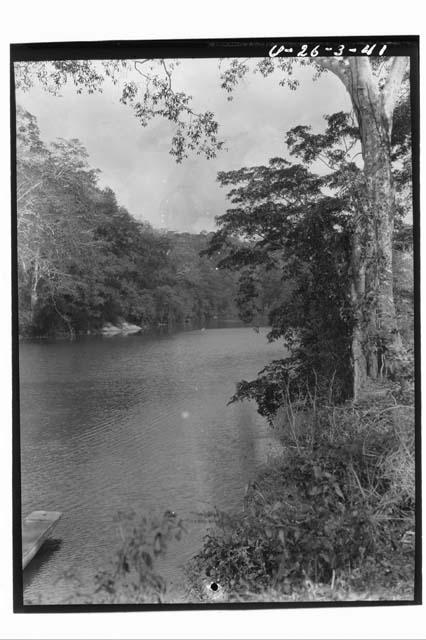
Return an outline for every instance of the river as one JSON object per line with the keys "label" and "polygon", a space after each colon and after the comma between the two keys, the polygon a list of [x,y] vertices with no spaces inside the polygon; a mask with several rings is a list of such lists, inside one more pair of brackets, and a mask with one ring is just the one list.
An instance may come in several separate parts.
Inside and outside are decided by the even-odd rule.
{"label": "river", "polygon": [[206,528],[194,514],[216,507],[227,510],[240,509],[246,485],[257,469],[278,446],[272,431],[257,413],[253,403],[226,405],[239,379],[252,379],[268,361],[283,354],[282,346],[267,343],[265,329],[255,332],[248,327],[189,331],[163,336],[89,337],[72,342],[63,341],[27,342],[20,345],[22,512],[24,516],[36,509],[63,511],[63,516],[53,534],[54,540],[43,549],[24,572],[24,597],[26,603],[65,603],[74,589],[72,575],[84,585],[113,553],[118,544],[117,527],[112,518],[120,510],[130,508],[145,516],[168,508],[186,520],[187,533],[169,549],[163,569],[173,592],[183,589],[181,568],[200,546]]}

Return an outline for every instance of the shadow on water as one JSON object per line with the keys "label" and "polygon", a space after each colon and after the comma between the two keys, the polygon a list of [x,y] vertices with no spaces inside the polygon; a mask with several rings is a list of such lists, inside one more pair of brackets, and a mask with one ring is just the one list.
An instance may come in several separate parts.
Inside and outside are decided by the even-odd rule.
{"label": "shadow on water", "polygon": [[60,549],[62,545],[62,540],[57,538],[50,538],[45,541],[36,555],[23,571],[23,583],[24,589],[30,586],[41,568],[54,559],[55,555]]}

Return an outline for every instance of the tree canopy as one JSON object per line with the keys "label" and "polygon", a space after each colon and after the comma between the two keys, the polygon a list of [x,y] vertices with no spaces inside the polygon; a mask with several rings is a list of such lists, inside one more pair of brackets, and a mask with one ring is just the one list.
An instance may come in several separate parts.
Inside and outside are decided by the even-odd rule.
{"label": "tree canopy", "polygon": [[[208,253],[219,258],[219,267],[243,272],[238,299],[239,305],[246,309],[255,304],[262,287],[259,280],[259,267],[273,273],[279,273],[281,287],[270,311],[271,330],[268,337],[272,340],[284,339],[284,344],[290,348],[290,356],[272,363],[252,382],[242,381],[234,399],[255,398],[262,413],[270,419],[287,399],[314,393],[331,400],[340,401],[351,396],[353,388],[353,333],[359,311],[353,297],[354,262],[352,241],[357,218],[365,207],[365,175],[355,160],[359,152],[359,134],[350,114],[340,112],[325,117],[326,127],[322,133],[314,133],[309,126],[300,125],[293,128],[285,136],[288,151],[297,161],[291,162],[282,158],[272,158],[267,165],[248,167],[218,174],[220,184],[229,188],[228,195],[232,207],[217,219],[219,229],[211,238]],[[401,175],[400,149],[406,146],[409,133],[402,123],[394,128],[394,172]],[[396,215],[397,228],[405,232],[407,211],[401,202]],[[313,172],[312,167],[319,159],[326,165],[327,173],[320,174]],[[366,333],[368,339],[374,342],[375,336]],[[368,326],[368,315],[362,319]]]}
{"label": "tree canopy", "polygon": [[[297,207],[297,198],[306,200],[310,207],[323,205],[330,212],[335,210],[337,194],[353,212],[350,233],[350,270],[345,295],[350,295],[353,315],[352,340],[353,395],[356,399],[369,378],[375,379],[382,374],[399,375],[406,365],[406,355],[400,336],[394,299],[393,254],[395,216],[398,206],[405,208],[410,199],[410,168],[408,135],[404,134],[395,144],[394,124],[409,115],[408,58],[404,56],[376,57],[367,54],[353,57],[272,57],[253,60],[236,58],[219,61],[220,83],[230,99],[239,82],[252,71],[266,77],[277,71],[280,85],[296,89],[299,81],[294,72],[298,65],[312,65],[314,81],[324,73],[334,73],[350,96],[355,120],[344,123],[335,117],[329,121],[325,136],[312,135],[304,124],[294,130],[287,141],[293,152],[303,160],[303,165],[258,167],[253,176],[245,169],[229,178],[237,183],[241,180],[246,185],[239,195],[235,191],[235,204],[242,205],[233,215],[242,215],[250,202],[252,228],[240,221],[248,238],[259,231],[265,231],[259,219],[266,214],[265,225],[271,224],[262,250],[289,241],[278,228],[272,233],[277,206],[276,199],[285,195],[276,191],[275,181],[298,180],[298,194],[286,192],[289,207]],[[194,111],[191,94],[176,88],[174,81],[178,60],[154,59],[131,60],[22,62],[15,63],[15,86],[26,91],[37,81],[49,92],[58,95],[66,82],[72,82],[79,93],[101,91],[107,78],[121,87],[121,103],[128,104],[143,127],[156,117],[164,118],[175,125],[169,152],[180,162],[191,152],[201,153],[210,158],[223,148],[218,123],[212,111]],[[315,190],[316,176],[308,172],[309,163],[315,158],[327,163],[332,174],[333,205]],[[239,248],[241,264],[256,261],[259,248],[256,244],[248,250],[244,245]],[[357,139],[362,157],[362,171],[355,162],[348,162],[347,156]],[[266,204],[260,183],[267,185],[270,193]],[[243,279],[248,294],[252,285],[245,274]],[[393,166],[399,158],[398,170]],[[397,198],[394,185],[399,186]]]}
{"label": "tree canopy", "polygon": [[90,166],[86,150],[78,140],[57,140],[47,146],[41,140],[36,118],[18,106],[17,113],[17,178],[19,313],[21,332],[32,335],[45,335],[66,331],[72,334],[97,331],[104,323],[125,319],[145,327],[191,323],[203,323],[213,318],[237,317],[234,301],[236,286],[235,277],[216,269],[216,262],[198,254],[208,243],[208,234],[184,234],[154,230],[148,223],[137,220],[119,205],[112,190],[98,186],[99,172]]}

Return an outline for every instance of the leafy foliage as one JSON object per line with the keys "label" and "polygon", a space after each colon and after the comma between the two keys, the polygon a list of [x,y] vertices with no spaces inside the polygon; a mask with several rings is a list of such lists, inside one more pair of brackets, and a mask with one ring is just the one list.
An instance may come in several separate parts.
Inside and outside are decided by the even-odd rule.
{"label": "leafy foliage", "polygon": [[145,128],[154,117],[161,117],[171,123],[174,131],[171,142],[170,152],[180,163],[192,150],[209,158],[214,157],[223,146],[223,142],[218,136],[219,127],[212,111],[196,112],[192,106],[192,96],[174,87],[174,76],[179,65],[179,60],[151,59],[140,60],[77,60],[38,62],[16,62],[14,66],[16,88],[27,92],[37,81],[45,90],[54,95],[59,95],[62,89],[69,81],[75,86],[77,93],[87,92],[91,94],[97,92],[102,92],[105,81],[109,80],[121,88],[120,101],[131,108],[139,122]]}
{"label": "leafy foliage", "polygon": [[[195,558],[190,572],[194,581],[201,572],[229,593],[260,593],[271,588],[288,595],[309,584],[340,584],[348,588],[359,589],[395,586],[400,580],[411,581],[413,574],[413,548],[404,542],[413,526],[414,504],[413,468],[403,477],[390,471],[392,466],[401,469],[408,456],[414,456],[412,411],[408,405],[398,412],[398,406],[386,401],[380,405],[353,412],[349,407],[318,409],[307,404],[302,427],[285,438],[286,449],[283,456],[270,463],[247,488],[243,512],[232,515],[217,511],[209,515],[214,525],[206,537],[203,548]],[[399,430],[398,425],[403,415],[403,425]]]}
{"label": "leafy foliage", "polygon": [[[224,141],[219,138],[219,125],[211,111],[195,111],[191,94],[178,88],[180,60],[148,59],[126,60],[57,60],[42,62],[15,62],[14,67],[16,89],[28,92],[37,82],[49,93],[60,96],[62,88],[69,83],[73,85],[77,93],[91,93],[102,92],[106,81],[110,81],[121,89],[120,101],[131,108],[142,126],[146,126],[155,117],[163,118],[171,124],[173,129],[170,152],[179,163],[192,151],[213,158],[223,147]],[[236,58],[223,59],[219,61],[219,84],[227,94],[228,100],[232,100],[234,92],[241,81],[250,73],[259,74],[265,78],[275,74],[279,85],[294,90],[299,86],[299,81],[295,76],[295,70],[308,66],[313,68],[312,80],[316,80],[325,72],[332,72],[342,80],[347,72],[343,60],[315,57],[275,58],[268,57],[253,60]],[[371,57],[368,61],[371,71],[377,79],[379,90],[383,90],[391,69],[390,60]]]}
{"label": "leafy foliage", "polygon": [[[294,163],[282,158],[272,158],[268,164],[219,174],[218,178],[221,184],[230,188],[228,197],[233,206],[217,219],[219,228],[210,241],[209,254],[218,258],[220,267],[240,272],[238,301],[241,317],[249,317],[257,307],[265,281],[260,278],[261,270],[281,282],[281,292],[270,307],[270,340],[283,340],[291,352],[290,357],[272,362],[252,381],[242,380],[232,400],[255,398],[261,414],[272,420],[275,413],[288,399],[311,393],[314,388],[319,397],[339,402],[350,396],[352,391],[352,337],[356,315],[359,311],[352,297],[354,270],[353,256],[355,223],[362,219],[365,237],[359,238],[360,246],[367,247],[369,230],[374,221],[369,217],[364,174],[355,161],[360,151],[359,130],[350,114],[339,112],[325,117],[325,131],[315,134],[309,126],[298,126],[287,132],[285,139],[289,154],[301,162]],[[397,113],[394,132],[394,148],[398,158],[406,157],[408,132]],[[369,310],[373,302],[368,299],[361,310],[368,325]],[[408,210],[402,205],[397,211],[400,228]],[[326,170],[320,174],[312,170],[321,164]],[[366,333],[368,341],[378,337]],[[401,170],[394,164],[395,176]]]}
{"label": "leafy foliage", "polygon": [[[161,564],[171,544],[180,541],[185,532],[184,523],[170,509],[162,513],[138,516],[133,509],[117,512],[113,519],[117,529],[117,544],[115,550],[105,558],[92,578],[82,577],[80,573],[72,568],[66,570],[57,581],[65,587],[66,596],[61,604],[156,604],[168,601],[172,598],[170,587],[161,574]],[[28,604],[45,604],[46,594],[41,594],[37,600],[28,602]]]}
{"label": "leafy foliage", "polygon": [[17,115],[18,241],[19,313],[21,332],[30,335],[45,335],[66,331],[71,335],[96,331],[105,323],[125,319],[145,327],[203,322],[212,318],[234,316],[235,276],[217,270],[215,261],[198,255],[208,242],[208,234],[192,235],[153,230],[148,223],[138,221],[118,204],[114,193],[109,189],[100,189],[97,183],[99,173],[90,167],[86,150],[78,140],[58,140],[47,146],[41,141],[36,119],[18,106]]}
{"label": "leafy foliage", "polygon": [[[360,173],[355,164],[348,164],[346,157],[355,144],[354,131],[346,114],[336,114],[327,118],[326,133],[315,137],[307,127],[297,127],[288,134],[287,139],[290,150],[309,162],[320,153],[335,158],[336,172],[319,175],[312,172],[306,164],[293,164],[283,158],[272,158],[267,166],[252,167],[219,174],[220,184],[232,187],[228,195],[233,207],[217,219],[220,230],[210,240],[209,255],[220,257],[218,266],[241,272],[238,305],[245,311],[256,300],[262,287],[259,280],[260,270],[273,275],[281,284],[281,293],[273,304],[269,316],[272,327],[269,336],[270,340],[283,339],[292,352],[289,358],[273,362],[264,369],[256,381],[240,383],[234,399],[255,398],[261,413],[271,419],[288,394],[293,397],[315,386],[318,392],[329,397],[330,387],[334,399],[341,400],[351,394],[351,353],[352,311],[350,295],[350,273],[353,200],[345,171],[356,177]],[[340,148],[347,137],[346,152]]]}
{"label": "leafy foliage", "polygon": [[115,519],[119,528],[121,543],[110,567],[99,572],[95,577],[96,589],[95,601],[114,603],[161,603],[166,595],[167,585],[157,568],[158,561],[165,556],[169,544],[173,541],[179,541],[185,531],[183,523],[174,513],[167,511],[160,516],[149,518],[143,516],[137,522],[134,511],[120,512]]}

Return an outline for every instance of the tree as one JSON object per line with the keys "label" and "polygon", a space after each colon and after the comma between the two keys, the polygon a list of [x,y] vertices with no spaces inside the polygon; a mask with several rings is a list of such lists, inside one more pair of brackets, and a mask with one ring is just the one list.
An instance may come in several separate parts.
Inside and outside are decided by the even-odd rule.
{"label": "tree", "polygon": [[[359,56],[346,58],[316,58],[311,60],[320,74],[326,70],[338,77],[350,96],[357,121],[364,164],[363,168],[365,191],[362,206],[358,208],[352,235],[352,294],[356,317],[353,334],[354,395],[356,399],[365,384],[368,375],[375,380],[380,372],[392,373],[399,369],[405,357],[397,324],[393,291],[392,246],[396,203],[393,182],[391,148],[393,116],[408,64],[408,57],[399,57],[383,60]],[[224,86],[230,92],[248,70],[246,63],[234,60],[224,78]],[[284,73],[283,83],[288,82],[293,89],[295,84],[288,75],[292,64],[288,59],[281,59],[275,63]],[[265,60],[258,63],[257,68],[264,76],[269,75],[275,68],[274,62]],[[367,324],[363,320],[366,315],[370,318]]]}
{"label": "tree", "polygon": [[373,68],[368,58],[350,58],[348,66],[332,60],[327,62],[329,69],[339,77],[350,94],[359,126],[364,164],[367,206],[362,215],[356,216],[353,237],[353,291],[356,305],[361,306],[370,294],[370,313],[371,323],[376,329],[377,341],[366,355],[362,347],[361,324],[358,320],[354,334],[353,350],[355,374],[359,379],[355,388],[361,388],[368,372],[372,378],[377,377],[379,369],[395,367],[400,356],[402,346],[397,324],[393,292],[392,248],[394,227],[395,205],[391,159],[391,141],[393,114],[401,84],[407,67],[407,59],[395,57],[392,61],[387,77],[381,87],[379,77],[373,74]]}
{"label": "tree", "polygon": [[88,166],[87,153],[78,140],[58,140],[47,147],[40,141],[38,128],[34,117],[18,107],[17,114],[17,180],[18,186],[17,211],[19,276],[23,294],[20,298],[25,306],[25,291],[29,298],[29,324],[36,326],[38,322],[37,318],[42,307],[46,310],[46,299],[54,313],[58,314],[72,332],[67,312],[61,309],[60,299],[75,297],[80,289],[85,287],[89,277],[95,243],[91,234],[93,206],[93,195],[96,190],[97,172]]}
{"label": "tree", "polygon": [[[354,318],[352,349],[354,369],[354,397],[356,398],[368,373],[370,377],[376,378],[378,374],[378,361],[385,368],[382,340],[385,334],[380,328],[377,316],[377,300],[374,296],[375,291],[372,287],[368,289],[362,279],[368,277],[368,270],[374,273],[378,270],[376,262],[371,255],[369,262],[366,248],[370,244],[369,233],[371,229],[371,216],[367,215],[369,211],[369,202],[365,174],[354,161],[358,155],[359,131],[347,114],[338,113],[326,117],[327,127],[323,134],[313,134],[308,126],[297,126],[287,134],[286,140],[291,154],[303,159],[309,165],[319,159],[324,163],[328,171],[324,180],[324,185],[346,198],[353,221],[352,233],[351,293]],[[411,196],[410,134],[409,129],[410,118],[401,118],[402,113],[407,114],[407,100],[400,103],[391,141],[391,169],[393,178],[398,182],[399,196],[397,205],[394,209],[393,221],[399,228],[411,210],[407,189]],[[365,296],[360,296],[360,288],[365,292]]]}
{"label": "tree", "polygon": [[[339,399],[348,397],[348,391],[356,392],[356,372],[351,366],[351,342],[353,352],[353,333],[358,321],[368,340],[374,341],[369,320],[353,302],[353,254],[351,242],[358,212],[364,208],[365,184],[363,172],[356,163],[359,147],[358,130],[350,114],[340,112],[325,117],[326,127],[324,133],[314,133],[309,126],[296,126],[286,134],[287,149],[303,164],[292,164],[280,158],[271,159],[268,165],[247,168],[219,174],[221,184],[232,188],[227,195],[233,206],[217,219],[219,230],[213,235],[209,250],[211,255],[220,254],[219,265],[242,273],[238,302],[245,314],[250,314],[254,301],[258,300],[264,287],[264,280],[260,281],[260,265],[271,275],[278,270],[282,284],[274,290],[275,299],[270,316],[271,326],[270,339],[284,338],[292,353],[292,357],[272,363],[258,380],[241,386],[238,397],[254,397],[268,417],[282,400],[282,394],[290,393],[298,395],[306,384]],[[397,122],[396,135],[392,142],[392,157],[399,162],[393,166],[393,172],[401,173],[400,153],[406,146],[406,132]],[[394,219],[405,234],[406,228],[402,224],[407,211],[400,206]],[[327,173],[320,175],[311,172],[312,166],[319,161],[327,167]],[[276,290],[281,290],[282,301],[277,298]]]}
{"label": "tree", "polygon": [[[392,271],[392,243],[394,226],[395,196],[391,166],[391,140],[393,116],[401,86],[407,70],[408,57],[396,57],[386,59],[357,56],[348,58],[324,57],[297,60],[299,64],[314,64],[317,76],[324,72],[331,72],[340,80],[350,96],[357,121],[364,164],[365,194],[364,207],[357,212],[352,239],[352,288],[353,304],[358,310],[352,345],[355,376],[355,397],[360,392],[368,376],[375,378],[382,372],[396,371],[404,357],[395,311]],[[217,138],[218,125],[211,112],[200,113],[193,111],[189,94],[173,89],[173,74],[177,62],[144,59],[128,61],[104,61],[100,63],[89,61],[57,61],[46,63],[15,63],[16,84],[19,88],[28,89],[36,77],[49,92],[57,93],[70,77],[79,92],[86,88],[89,92],[100,90],[105,77],[110,77],[116,84],[121,70],[132,68],[142,79],[141,86],[135,80],[126,81],[123,86],[121,101],[130,105],[143,126],[152,118],[158,116],[166,118],[176,125],[170,151],[179,162],[192,150],[212,157],[224,144]],[[277,68],[282,74],[281,84],[296,88],[297,82],[292,75],[296,59],[288,58],[265,58],[256,63],[254,70],[267,77]],[[221,70],[221,86],[231,95],[234,88],[250,69],[248,60],[232,59]],[[368,315],[368,340],[362,318]]]}
{"label": "tree", "polygon": [[[179,66],[179,61],[143,59],[139,60],[107,60],[98,62],[89,60],[38,62],[14,62],[16,88],[26,92],[38,81],[47,92],[59,96],[62,88],[71,80],[79,94],[85,91],[89,93],[101,92],[106,78],[116,85],[121,81],[122,89],[120,101],[131,108],[141,125],[146,126],[154,117],[161,117],[171,122],[174,126],[174,132],[171,142],[170,152],[179,163],[193,151],[203,154],[210,159],[222,148],[224,143],[217,137],[218,125],[211,111],[199,112],[194,110],[191,105],[192,98],[189,94],[175,89],[173,83],[173,74]],[[126,79],[122,82],[123,73]]]}
{"label": "tree", "polygon": [[113,190],[98,187],[98,172],[89,166],[87,152],[78,140],[57,140],[48,145],[41,143],[36,118],[18,106],[17,114],[18,242],[19,308],[20,332],[31,335],[44,335],[67,331],[72,338],[76,334],[98,331],[105,322],[119,322],[127,320],[147,328],[163,324],[174,326],[180,323],[203,322],[215,316],[224,316],[234,312],[235,281],[230,274],[217,270],[215,261],[199,255],[208,242],[208,234],[179,234],[154,230],[148,223],[136,220],[127,210],[119,205]]}
{"label": "tree", "polygon": [[[333,195],[326,194],[324,187],[331,184],[330,176],[320,176],[311,172],[306,163],[293,164],[282,158],[272,158],[267,165],[219,173],[220,184],[231,187],[228,197],[233,206],[217,219],[219,228],[210,241],[209,255],[220,254],[219,267],[241,271],[239,303],[246,314],[251,302],[261,296],[265,278],[278,279],[275,274],[279,273],[280,283],[270,314],[271,330],[268,337],[271,341],[283,338],[290,349],[290,357],[273,361],[255,381],[241,383],[236,398],[253,398],[257,401],[260,412],[270,418],[286,399],[311,392],[339,401],[347,398],[352,388],[352,372],[350,362],[353,319],[350,295],[350,238],[352,225],[351,202],[347,191],[334,189]],[[347,129],[344,116],[337,126],[332,118],[327,131],[341,131]]]}

